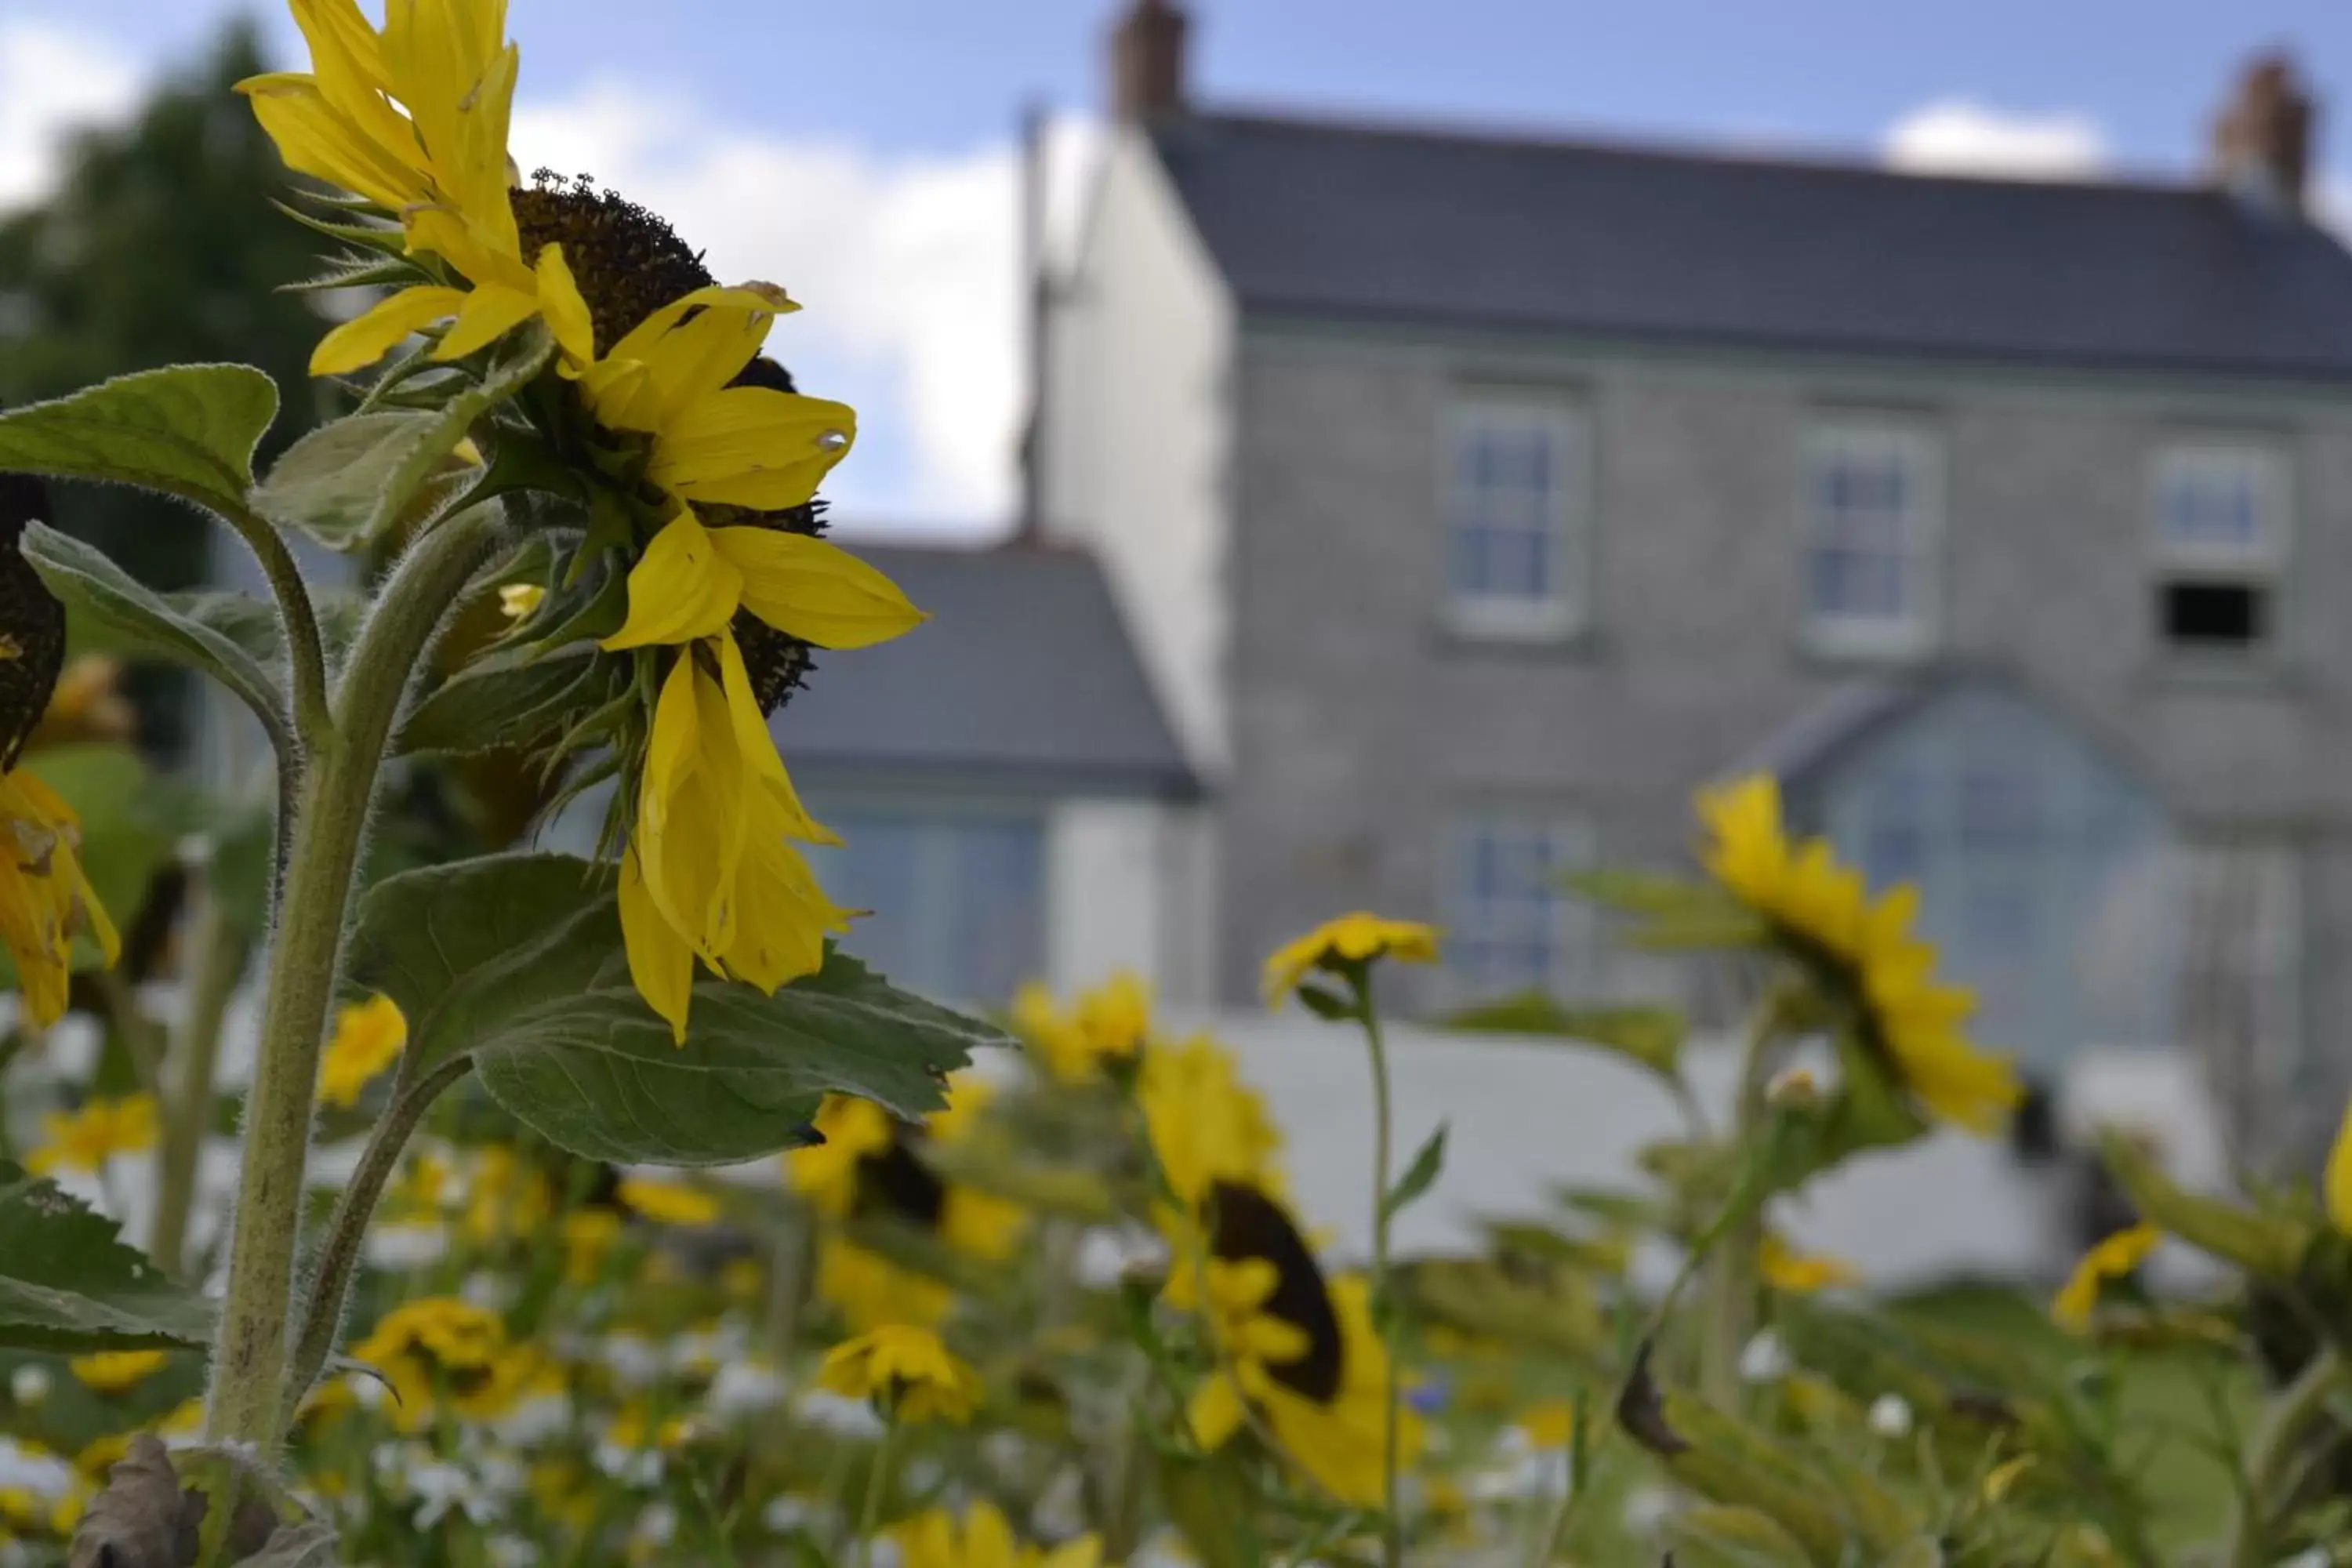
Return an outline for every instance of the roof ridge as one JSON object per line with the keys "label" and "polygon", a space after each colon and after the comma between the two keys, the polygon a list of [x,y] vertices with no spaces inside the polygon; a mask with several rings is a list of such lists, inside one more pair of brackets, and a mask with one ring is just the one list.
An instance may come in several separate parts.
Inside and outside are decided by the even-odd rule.
{"label": "roof ridge", "polygon": [[1483,146],[1501,151],[1577,153],[1646,162],[1850,177],[1865,182],[2005,187],[2024,191],[2076,193],[2102,196],[2230,199],[2223,191],[2201,180],[2143,170],[2100,176],[2040,176],[1902,168],[1833,148],[1759,144],[1752,150],[1720,144],[1703,145],[1608,132],[1587,133],[1402,113],[1351,117],[1236,102],[1206,107],[1159,123],[1158,133],[1179,137],[1187,122],[1381,141],[1413,141]]}

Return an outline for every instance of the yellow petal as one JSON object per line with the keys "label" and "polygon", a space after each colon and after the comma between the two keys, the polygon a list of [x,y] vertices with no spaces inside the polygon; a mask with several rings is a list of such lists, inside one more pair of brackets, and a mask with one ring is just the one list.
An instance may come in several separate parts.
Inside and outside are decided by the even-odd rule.
{"label": "yellow petal", "polygon": [[576,363],[585,364],[595,359],[592,315],[559,245],[551,243],[541,248],[536,266],[540,306],[562,353]]}
{"label": "yellow petal", "polygon": [[2337,1230],[2352,1233],[2352,1106],[2348,1106],[2326,1164],[2324,1183],[2326,1205],[2330,1217]]}
{"label": "yellow petal", "polygon": [[682,509],[659,532],[628,577],[629,613],[623,627],[601,645],[610,651],[651,645],[678,644],[718,635],[726,628],[740,601],[743,574],[716,549],[709,533],[688,510]]}
{"label": "yellow petal", "polygon": [[441,258],[478,287],[495,285],[519,294],[537,296],[539,279],[510,246],[501,246],[496,235],[485,233],[464,211],[443,203],[410,205],[403,214],[405,247],[410,254],[428,254]]}
{"label": "yellow petal", "polygon": [[314,351],[309,369],[317,376],[346,374],[374,363],[399,342],[435,321],[457,313],[467,298],[462,290],[440,286],[416,286],[389,296],[358,317],[329,331]]}
{"label": "yellow petal", "polygon": [[808,501],[824,474],[845,454],[854,439],[856,416],[846,405],[759,387],[734,387],[701,399],[662,426],[648,469],[650,479],[688,500],[740,505],[764,510],[783,510]]}
{"label": "yellow petal", "polygon": [[1015,1568],[1015,1542],[1004,1515],[993,1503],[983,1500],[972,1503],[965,1518],[965,1568]]}
{"label": "yellow petal", "polygon": [[1188,1421],[1192,1437],[1203,1448],[1213,1450],[1222,1447],[1239,1429],[1245,1416],[1239,1392],[1230,1378],[1221,1374],[1213,1376],[1198,1390],[1189,1405]]}
{"label": "yellow petal", "polygon": [[691,996],[695,956],[690,948],[656,908],[646,891],[638,856],[634,847],[625,856],[622,867],[618,902],[625,951],[633,984],[650,1007],[671,1025],[675,1045],[684,1045]]}
{"label": "yellow petal", "polygon": [[743,605],[772,627],[821,647],[839,649],[864,647],[901,635],[926,618],[882,572],[824,540],[772,529],[737,527],[711,531],[710,537],[718,551],[741,573]]}
{"label": "yellow petal", "polygon": [[431,186],[416,169],[367,134],[327,100],[315,78],[289,73],[270,73],[240,80],[236,89],[248,99],[256,116],[288,167],[352,192],[393,211],[432,197]]}
{"label": "yellow petal", "polygon": [[647,362],[654,358],[660,342],[688,312],[699,309],[730,308],[744,311],[789,312],[800,308],[772,285],[756,284],[740,286],[712,285],[695,289],[653,312],[607,352],[613,360]]}
{"label": "yellow petal", "polygon": [[436,361],[449,361],[464,357],[485,347],[539,313],[536,296],[492,284],[479,286],[468,293],[452,327],[431,355]]}
{"label": "yellow petal", "polygon": [[651,413],[655,429],[666,429],[694,404],[727,387],[762,346],[775,312],[773,306],[758,296],[727,290],[660,336],[641,356],[653,381],[654,399]]}

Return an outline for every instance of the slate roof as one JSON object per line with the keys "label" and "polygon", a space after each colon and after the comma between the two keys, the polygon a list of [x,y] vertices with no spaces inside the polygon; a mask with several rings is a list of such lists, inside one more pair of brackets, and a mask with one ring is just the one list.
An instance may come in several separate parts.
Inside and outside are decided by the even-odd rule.
{"label": "slate roof", "polygon": [[2352,377],[2352,256],[2314,224],[2257,211],[2201,184],[2041,183],[1903,174],[1868,166],[1702,155],[1454,132],[1201,112],[1156,125],[1155,144],[1210,251],[1246,310],[1801,349],[2305,378]]}
{"label": "slate roof", "polygon": [[982,550],[871,545],[853,538],[847,546],[891,576],[931,618],[899,639],[853,652],[817,653],[814,677],[771,721],[782,753],[793,770],[933,776],[960,785],[985,783],[1056,794],[1108,794],[1181,798],[1196,793],[1196,782],[1156,700],[1101,569],[1081,550],[1019,543]]}

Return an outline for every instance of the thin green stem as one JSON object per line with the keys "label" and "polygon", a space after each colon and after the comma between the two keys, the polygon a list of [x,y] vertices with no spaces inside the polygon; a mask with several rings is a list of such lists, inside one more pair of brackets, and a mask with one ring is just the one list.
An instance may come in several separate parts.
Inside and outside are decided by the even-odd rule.
{"label": "thin green stem", "polygon": [[208,1427],[211,1436],[246,1441],[272,1452],[283,1436],[289,1310],[319,1057],[336,985],[356,866],[388,737],[411,679],[438,627],[497,534],[498,514],[487,507],[438,521],[394,571],[347,666],[327,747],[308,759],[267,979],[253,1088],[249,1098],[228,1282],[213,1359]]}
{"label": "thin green stem", "polygon": [[1401,1371],[1398,1362],[1397,1310],[1390,1290],[1390,1230],[1393,1123],[1390,1069],[1383,1035],[1368,971],[1360,968],[1353,973],[1359,1013],[1367,1041],[1373,1101],[1373,1190],[1371,1294],[1381,1314],[1381,1331],[1385,1356],[1382,1452],[1383,1560],[1388,1568],[1401,1568],[1403,1562],[1403,1523],[1399,1505]]}
{"label": "thin green stem", "polygon": [[192,907],[186,938],[189,952],[185,1010],[168,1053],[172,1076],[166,1088],[152,1254],[166,1271],[178,1278],[186,1277],[186,1233],[198,1176],[203,1144],[210,1125],[216,1082],[218,1050],[226,1010],[247,960],[246,943],[228,923],[207,878],[199,874],[192,879]]}
{"label": "thin green stem", "polygon": [[[1725,1229],[1709,1261],[1701,1354],[1701,1390],[1718,1409],[1732,1410],[1738,1401],[1739,1361],[1749,1335],[1754,1307],[1756,1258],[1760,1246],[1762,1202],[1748,1203]],[[1782,1009],[1777,988],[1759,999],[1748,1022],[1738,1067],[1730,1136],[1735,1149],[1748,1151],[1759,1148],[1771,1112],[1766,1093]]]}
{"label": "thin green stem", "polygon": [[2313,1426],[2326,1415],[2327,1400],[2347,1383],[2347,1365],[2333,1348],[2321,1350],[2273,1402],[2252,1447],[2238,1503],[2230,1563],[2232,1568],[2260,1568],[2270,1561],[2270,1539],[2274,1518],[2289,1502],[2300,1451]]}
{"label": "thin green stem", "polygon": [[435,1100],[472,1069],[472,1058],[461,1055],[439,1065],[412,1085],[404,1082],[372,1131],[359,1163],[338,1201],[314,1272],[287,1384],[287,1420],[289,1424],[331,1353],[350,1285],[373,1212],[415,1130]]}
{"label": "thin green stem", "polygon": [[886,1416],[884,1430],[876,1448],[862,1502],[856,1540],[854,1544],[854,1561],[857,1568],[870,1568],[873,1557],[873,1547],[897,1426],[896,1420]]}

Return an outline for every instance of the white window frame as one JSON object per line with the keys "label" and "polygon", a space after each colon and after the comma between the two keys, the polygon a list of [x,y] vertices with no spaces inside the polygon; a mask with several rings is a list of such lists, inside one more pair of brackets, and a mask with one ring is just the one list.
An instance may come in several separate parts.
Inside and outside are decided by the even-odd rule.
{"label": "white window frame", "polygon": [[[1449,953],[1461,953],[1483,940],[1489,921],[1471,910],[1472,892],[1461,876],[1472,841],[1481,836],[1502,832],[1549,837],[1554,868],[1563,872],[1597,864],[1597,835],[1591,818],[1573,813],[1471,808],[1458,813],[1446,824],[1442,839],[1440,902]],[[1590,996],[1597,991],[1600,952],[1598,921],[1593,910],[1563,887],[1554,899],[1549,929],[1541,938],[1549,951],[1541,987],[1555,997]],[[1459,1002],[1498,1000],[1485,976],[1453,963],[1444,975],[1445,988]]]}
{"label": "white window frame", "polygon": [[[2250,586],[2265,595],[2262,636],[2242,647],[2207,647],[2177,642],[2155,627],[2158,643],[2174,654],[2242,658],[2280,645],[2284,577],[2292,555],[2294,531],[2294,480],[2287,455],[2274,443],[2239,435],[2198,435],[2168,439],[2154,454],[2149,466],[2146,514],[2152,584],[2160,585],[2178,580]],[[2170,490],[2177,474],[2198,463],[2244,466],[2252,480],[2257,507],[2254,537],[2243,542],[2180,539],[2168,532]]]}
{"label": "white window frame", "polygon": [[[1447,625],[1460,636],[1484,639],[1536,641],[1566,639],[1582,630],[1589,621],[1592,564],[1593,446],[1588,414],[1573,398],[1560,394],[1494,388],[1459,390],[1448,402],[1442,427],[1438,483],[1440,559]],[[1454,582],[1455,535],[1465,520],[1459,460],[1465,441],[1476,426],[1490,420],[1542,427],[1552,439],[1554,469],[1549,525],[1553,578],[1549,593],[1530,595],[1464,591]]]}
{"label": "white window frame", "polygon": [[[1941,631],[1944,570],[1945,497],[1943,448],[1937,434],[1914,423],[1843,417],[1822,420],[1807,430],[1801,446],[1798,500],[1800,611],[1804,646],[1817,654],[1841,658],[1895,660],[1916,658],[1935,649]],[[1831,462],[1857,459],[1868,461],[1893,460],[1904,465],[1912,532],[1907,553],[1915,569],[1906,580],[1915,584],[1910,602],[1898,616],[1823,614],[1813,599],[1813,557],[1827,521],[1819,505],[1819,477]]]}

